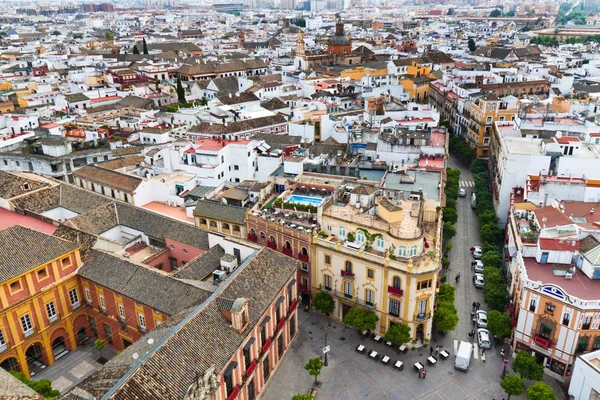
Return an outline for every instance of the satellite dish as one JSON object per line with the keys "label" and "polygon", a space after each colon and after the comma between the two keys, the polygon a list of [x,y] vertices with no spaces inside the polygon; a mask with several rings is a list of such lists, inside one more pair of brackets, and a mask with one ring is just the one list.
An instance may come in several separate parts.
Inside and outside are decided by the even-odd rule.
{"label": "satellite dish", "polygon": [[147,341],[148,344],[151,345],[154,343],[154,339],[153,338],[149,338]]}
{"label": "satellite dish", "polygon": [[134,360],[137,360],[139,357],[138,353],[134,353],[132,356]]}

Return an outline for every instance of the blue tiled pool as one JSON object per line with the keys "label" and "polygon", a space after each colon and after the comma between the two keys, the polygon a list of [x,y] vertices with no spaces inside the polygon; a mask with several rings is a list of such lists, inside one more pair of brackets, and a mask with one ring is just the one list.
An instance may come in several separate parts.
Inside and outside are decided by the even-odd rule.
{"label": "blue tiled pool", "polygon": [[322,198],[297,195],[294,195],[289,198],[288,203],[294,203],[306,205],[311,205],[316,207],[320,205],[323,200]]}

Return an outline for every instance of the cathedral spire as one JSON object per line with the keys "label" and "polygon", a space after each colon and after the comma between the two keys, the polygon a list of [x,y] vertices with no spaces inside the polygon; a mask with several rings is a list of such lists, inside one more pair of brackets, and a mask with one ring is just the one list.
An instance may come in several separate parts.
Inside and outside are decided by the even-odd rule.
{"label": "cathedral spire", "polygon": [[303,57],[305,56],[305,50],[304,37],[303,30],[299,29],[297,38],[296,43],[296,56]]}

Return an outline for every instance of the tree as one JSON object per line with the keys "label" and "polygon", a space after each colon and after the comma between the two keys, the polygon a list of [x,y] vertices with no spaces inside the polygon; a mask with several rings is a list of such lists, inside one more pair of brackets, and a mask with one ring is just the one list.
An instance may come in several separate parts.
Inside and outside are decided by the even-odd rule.
{"label": "tree", "polygon": [[526,396],[527,400],[557,400],[557,396],[554,393],[552,387],[547,384],[543,382],[538,382],[527,389],[527,393]]}
{"label": "tree", "polygon": [[344,316],[343,320],[343,324],[353,327],[357,329],[361,332],[365,331],[372,331],[376,328],[376,324],[379,319],[373,312],[369,311],[364,311],[363,309],[354,307],[350,309],[348,313]]}
{"label": "tree", "polygon": [[511,366],[512,369],[519,374],[521,378],[532,380],[539,381],[543,378],[543,372],[544,368],[543,365],[538,363],[535,357],[525,350],[520,350],[517,355]]}
{"label": "tree", "polygon": [[148,50],[145,38],[143,38],[143,44],[142,42],[143,48],[143,54],[149,54],[148,51]]}
{"label": "tree", "polygon": [[56,397],[61,394],[59,391],[52,388],[52,384],[50,380],[46,379],[42,379],[38,381],[32,381],[26,377],[24,373],[12,370],[8,371],[16,378],[20,381],[45,398],[52,398]]}
{"label": "tree", "polygon": [[449,284],[441,284],[439,290],[437,299],[438,303],[443,303],[445,302],[454,303],[455,297],[455,292],[456,288],[453,286]]}
{"label": "tree", "polygon": [[323,292],[319,292],[314,296],[313,301],[313,305],[315,309],[326,315],[329,323],[330,323],[329,316],[335,309],[335,302],[329,294]]}
{"label": "tree", "polygon": [[500,9],[496,8],[497,9],[492,10],[489,16],[490,17],[494,18],[499,17],[503,14],[502,13]]}
{"label": "tree", "polygon": [[176,84],[176,89],[178,98],[178,102],[181,103],[185,104],[186,102],[185,95],[185,91],[182,85],[180,78],[178,76]]}
{"label": "tree", "polygon": [[474,40],[473,39],[469,39],[468,42],[468,47],[470,52],[474,52],[475,51],[477,47]]}
{"label": "tree", "polygon": [[500,284],[504,283],[504,278],[500,269],[491,267],[485,267],[483,271],[483,274],[485,278],[486,284]]}
{"label": "tree", "polygon": [[111,31],[107,31],[106,30],[105,35],[106,40],[113,40],[114,38],[114,33]]}
{"label": "tree", "polygon": [[443,217],[443,221],[445,222],[449,222],[453,224],[457,223],[458,215],[456,209],[446,207],[444,208]]}
{"label": "tree", "polygon": [[505,16],[508,17],[514,17],[515,15],[515,8],[511,8],[508,12],[505,13]]}
{"label": "tree", "polygon": [[102,357],[102,350],[104,349],[105,345],[105,344],[104,340],[100,339],[96,339],[94,342],[94,345],[96,349],[100,352],[100,357]]}
{"label": "tree", "polygon": [[484,253],[481,260],[483,264],[487,267],[497,268],[501,268],[502,264],[502,260],[501,253],[497,251],[489,251]]}
{"label": "tree", "polygon": [[496,337],[501,340],[510,335],[512,331],[512,326],[511,319],[508,313],[502,313],[496,310],[492,310],[488,312],[488,316],[487,329]]}
{"label": "tree", "polygon": [[61,35],[61,32],[57,30],[53,31],[52,34],[53,36],[57,36]]}
{"label": "tree", "polygon": [[449,222],[445,222],[443,225],[443,237],[445,240],[449,240],[453,238],[456,234],[456,230],[453,225]]}
{"label": "tree", "polygon": [[438,302],[436,311],[433,317],[433,322],[436,326],[439,332],[447,332],[455,329],[457,325],[459,320],[456,309],[453,303],[447,302]]}
{"label": "tree", "polygon": [[297,394],[292,397],[292,400],[310,400],[314,399],[314,396],[312,394],[308,393],[306,394]]}
{"label": "tree", "polygon": [[140,53],[136,45],[134,45],[133,50],[133,54],[140,54]]}
{"label": "tree", "polygon": [[498,217],[494,211],[492,210],[486,210],[481,213],[478,217],[482,226],[487,224],[491,224],[496,225],[498,222]]}
{"label": "tree", "polygon": [[485,301],[488,305],[491,310],[497,310],[503,312],[505,308],[508,296],[506,285],[504,283],[498,284],[485,284],[484,291],[484,297]]}
{"label": "tree", "polygon": [[480,231],[480,235],[482,242],[487,243],[494,244],[498,242],[501,238],[502,232],[499,227],[495,224],[487,224],[482,226]]}
{"label": "tree", "polygon": [[522,379],[518,375],[510,374],[505,376],[505,377],[500,383],[500,385],[504,390],[508,396],[508,400],[510,400],[511,396],[513,395],[517,396],[523,393],[524,389]]}
{"label": "tree", "polygon": [[299,27],[303,27],[302,28],[306,27],[306,22],[304,18],[299,18],[295,20],[294,20],[293,24]]}
{"label": "tree", "polygon": [[203,96],[200,101],[200,104],[203,106],[207,106],[208,104],[208,99],[204,96]]}
{"label": "tree", "polygon": [[411,337],[410,332],[410,328],[403,324],[399,323],[395,323],[391,325],[384,336],[385,342],[390,342],[395,345],[399,346],[409,341]]}
{"label": "tree", "polygon": [[315,357],[317,358],[312,358],[308,360],[308,362],[304,367],[304,369],[308,371],[310,376],[314,376],[315,380],[314,385],[316,386],[317,382],[317,378],[320,374],[323,367],[323,362],[320,357]]}

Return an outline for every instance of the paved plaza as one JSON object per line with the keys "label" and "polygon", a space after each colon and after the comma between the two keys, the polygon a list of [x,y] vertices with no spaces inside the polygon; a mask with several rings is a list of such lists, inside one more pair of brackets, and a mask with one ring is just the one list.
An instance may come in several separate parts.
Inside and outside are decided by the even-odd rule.
{"label": "paved plaza", "polygon": [[[96,361],[101,354],[95,348],[91,338],[86,345],[80,346],[77,350],[69,352],[56,361],[54,365],[47,367],[35,375],[31,380],[49,379],[52,383],[52,387],[62,393],[73,387],[94,371],[103,366]],[[102,350],[102,355],[107,359],[111,359],[116,354],[113,349],[107,346]]]}

